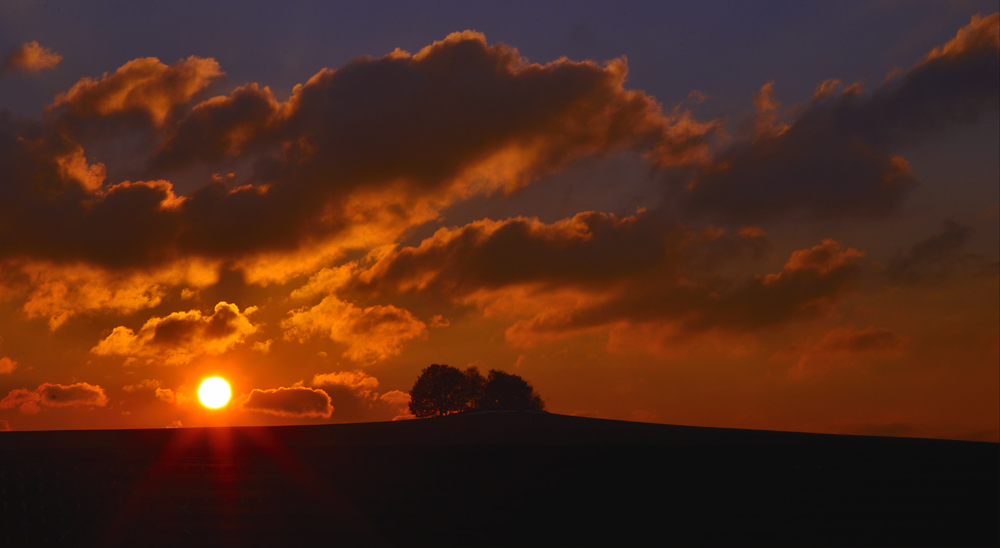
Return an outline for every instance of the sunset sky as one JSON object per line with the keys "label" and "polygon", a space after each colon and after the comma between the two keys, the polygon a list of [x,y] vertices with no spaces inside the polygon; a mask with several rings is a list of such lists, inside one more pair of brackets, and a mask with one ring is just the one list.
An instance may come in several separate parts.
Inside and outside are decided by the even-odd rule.
{"label": "sunset sky", "polygon": [[[14,1],[0,4],[0,430],[124,428],[219,425],[317,424],[407,418],[407,390],[430,363],[512,372],[531,382],[554,413],[672,424],[1000,441],[1000,17],[993,2],[591,2],[415,3],[101,2],[94,4]],[[228,379],[234,399],[218,411],[198,404],[198,384],[210,375]]]}

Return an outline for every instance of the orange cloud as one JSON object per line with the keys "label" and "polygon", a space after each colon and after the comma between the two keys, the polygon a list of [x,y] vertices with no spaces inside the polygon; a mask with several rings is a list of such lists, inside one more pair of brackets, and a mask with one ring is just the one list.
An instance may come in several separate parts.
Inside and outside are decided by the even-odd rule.
{"label": "orange cloud", "polygon": [[241,408],[245,410],[262,412],[284,417],[305,418],[329,418],[334,410],[329,397],[325,391],[303,387],[296,387],[263,390],[254,389],[242,399]]}
{"label": "orange cloud", "polygon": [[202,287],[215,281],[216,272],[200,265],[179,263],[170,268],[149,272],[118,272],[101,269],[84,264],[70,265],[12,261],[1,264],[8,279],[6,285],[0,277],[0,298],[26,294],[27,299],[22,309],[28,318],[46,318],[50,329],[55,330],[74,316],[100,312],[112,312],[126,314],[159,305],[168,286],[185,283]]}
{"label": "orange cloud", "polygon": [[27,414],[32,414],[37,413],[40,409],[38,405],[40,398],[38,392],[26,389],[14,389],[9,392],[9,394],[0,401],[0,409],[8,409],[16,407],[20,407],[21,412]]}
{"label": "orange cloud", "polygon": [[378,387],[379,383],[377,379],[359,370],[315,375],[312,381],[312,386],[322,386],[326,385],[335,386],[343,386],[359,393],[367,393],[372,391]]}
{"label": "orange cloud", "polygon": [[332,295],[325,298],[315,306],[292,311],[289,317],[281,322],[285,339],[303,341],[316,334],[328,336],[331,340],[348,345],[344,356],[359,363],[373,363],[399,354],[404,344],[413,338],[426,336],[426,325],[406,310],[391,305],[360,308],[351,303],[342,301]]}
{"label": "orange cloud", "polygon": [[181,403],[182,397],[170,389],[156,388],[155,393],[156,398],[167,403]]}
{"label": "orange cloud", "polygon": [[961,28],[953,39],[941,46],[934,48],[927,56],[924,62],[928,63],[938,59],[953,59],[967,54],[991,50],[1000,50],[1000,13],[995,13],[984,17],[979,14],[972,16],[969,25]]}
{"label": "orange cloud", "polygon": [[380,396],[379,399],[397,407],[403,408],[409,405],[410,398],[409,393],[397,390],[393,390],[385,393]]}
{"label": "orange cloud", "polygon": [[17,368],[18,364],[17,362],[8,357],[2,357],[0,360],[0,374],[10,374]]}
{"label": "orange cloud", "polygon": [[192,56],[168,66],[153,57],[131,60],[111,74],[106,73],[98,80],[84,77],[68,91],[57,96],[52,108],[67,111],[76,117],[83,118],[133,112],[142,113],[149,117],[154,126],[161,128],[177,106],[188,103],[196,93],[223,74],[215,59]]}
{"label": "orange cloud", "polygon": [[211,315],[204,315],[198,310],[175,312],[165,317],[153,317],[144,324],[138,333],[124,326],[117,327],[104,339],[91,349],[94,354],[106,356],[115,355],[126,356],[130,360],[143,359],[148,363],[155,362],[168,365],[182,365],[203,354],[215,355],[223,353],[235,345],[244,341],[246,337],[256,331],[257,327],[248,318],[257,308],[249,307],[241,313],[236,305],[220,301]]}
{"label": "orange cloud", "polygon": [[38,413],[40,404],[47,407],[84,406],[101,407],[107,405],[108,399],[103,389],[99,386],[82,382],[69,385],[43,383],[36,390],[18,389],[12,390],[0,403],[0,409],[20,407],[21,412],[28,414]]}
{"label": "orange cloud", "polygon": [[36,72],[54,67],[62,61],[62,56],[48,48],[42,46],[36,41],[31,41],[23,44],[6,57],[0,69],[0,73],[9,71]]}
{"label": "orange cloud", "polygon": [[122,390],[126,392],[133,392],[141,390],[151,390],[158,389],[161,385],[161,381],[154,379],[146,379],[133,385],[128,385],[123,387]]}

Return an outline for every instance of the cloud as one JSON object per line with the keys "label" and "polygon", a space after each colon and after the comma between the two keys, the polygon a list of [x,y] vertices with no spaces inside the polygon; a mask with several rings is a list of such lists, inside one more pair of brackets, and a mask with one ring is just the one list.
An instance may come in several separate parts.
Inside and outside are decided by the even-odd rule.
{"label": "cloud", "polygon": [[984,18],[976,17],[951,42],[931,52],[926,60],[867,95],[856,85],[835,93],[836,82],[826,81],[812,101],[788,113],[795,118],[787,123],[777,123],[778,104],[773,100],[773,84],[766,84],[755,98],[757,114],[750,124],[755,130],[751,139],[741,140],[715,156],[712,163],[703,167],[680,195],[680,210],[686,214],[739,223],[770,221],[786,218],[879,218],[894,210],[917,184],[905,159],[892,151],[958,125],[969,124],[1000,105],[1000,51],[997,44],[998,14]]}
{"label": "cloud", "polygon": [[121,314],[128,314],[160,304],[169,287],[179,285],[208,286],[218,281],[218,274],[211,266],[197,261],[179,261],[167,267],[146,271],[107,270],[80,263],[66,264],[13,260],[0,263],[0,299],[25,298],[22,310],[29,319],[45,318],[50,329],[54,331],[76,316],[110,312]]}
{"label": "cloud", "polygon": [[9,431],[11,430],[9,424],[9,422],[5,420],[0,420],[0,432],[5,431]]}
{"label": "cloud", "polygon": [[0,374],[11,374],[18,367],[18,362],[15,361],[8,357],[0,357]]}
{"label": "cloud", "polygon": [[923,63],[927,64],[939,59],[955,59],[981,51],[986,51],[992,49],[1000,49],[1000,13],[995,13],[984,17],[979,14],[972,16],[970,24],[960,29],[954,38],[942,46],[933,49],[927,56]]}
{"label": "cloud", "polygon": [[174,391],[170,389],[156,388],[155,393],[156,398],[167,403],[179,403],[180,398],[178,396]]}
{"label": "cloud", "polygon": [[[976,19],[951,42],[903,75],[866,96],[853,86],[839,93],[831,82],[809,104],[784,113],[768,84],[756,97],[755,135],[714,154],[711,147],[722,123],[695,121],[686,110],[664,110],[651,96],[624,87],[628,69],[623,59],[602,64],[561,59],[544,65],[530,63],[511,46],[493,44],[476,32],[455,33],[413,55],[399,51],[380,58],[360,58],[336,70],[324,69],[296,88],[286,101],[278,101],[265,85],[251,84],[192,105],[198,94],[223,74],[214,60],[192,57],[167,65],[153,58],[136,59],[97,79],[84,78],[59,97],[39,122],[0,116],[0,216],[0,261],[20,260],[35,264],[77,264],[123,274],[195,259],[214,272],[227,260],[255,283],[284,282],[300,274],[311,274],[347,249],[367,249],[392,243],[415,225],[437,218],[444,208],[475,195],[512,191],[579,158],[601,158],[626,150],[636,151],[660,167],[683,166],[696,174],[676,200],[682,215],[703,215],[730,223],[756,224],[798,213],[813,216],[880,216],[893,209],[915,184],[905,160],[891,152],[896,146],[971,120],[997,105],[996,16]],[[120,143],[142,142],[148,152],[104,155],[98,163],[88,151],[101,149],[102,139]],[[144,176],[124,181],[107,175],[123,164],[136,164]],[[169,178],[193,179],[207,182],[180,196]],[[56,327],[75,311],[39,310]],[[145,130],[109,122],[122,117],[143,121]],[[77,129],[103,120],[110,124],[102,134]],[[157,302],[152,284],[134,290],[148,293],[141,306]],[[317,293],[315,286],[306,286],[298,296]],[[204,173],[234,173],[208,178]]]}
{"label": "cloud", "polygon": [[616,324],[659,324],[670,328],[665,332],[667,338],[678,338],[717,329],[739,333],[817,316],[823,313],[860,277],[861,268],[857,261],[864,255],[853,248],[844,249],[836,242],[829,239],[809,249],[795,251],[780,272],[756,276],[734,283],[720,283],[719,279],[693,280],[683,278],[661,281],[656,285],[632,284],[612,298],[574,309],[543,312],[528,320],[518,321],[506,331],[507,340],[519,346],[530,346],[538,342],[612,326]]}
{"label": "cloud", "polygon": [[666,219],[662,211],[644,212],[624,217],[596,212],[585,212],[548,224],[535,218],[517,217],[501,221],[481,220],[457,228],[441,229],[415,247],[404,247],[387,253],[370,267],[357,273],[354,280],[345,286],[347,293],[386,295],[410,292],[430,293],[447,297],[474,300],[484,291],[520,285],[533,287],[538,292],[578,287],[594,294],[614,290],[622,281],[670,271],[672,276],[697,271],[704,273],[741,256],[757,256],[769,247],[766,234],[757,227],[745,227],[735,234],[716,228],[695,230]]}
{"label": "cloud", "polygon": [[270,352],[270,348],[273,342],[273,339],[269,339],[265,341],[258,341],[254,343],[251,347],[253,351],[261,353],[266,354]]}
{"label": "cloud", "polygon": [[393,390],[381,395],[379,399],[391,405],[402,408],[409,405],[410,398],[409,393],[397,390]]}
{"label": "cloud", "polygon": [[394,410],[395,415],[393,416],[392,421],[401,420],[407,420],[417,418],[409,410],[410,397],[408,393],[397,390],[393,390],[381,395],[378,400],[384,403]]}
{"label": "cloud", "polygon": [[54,67],[61,62],[62,56],[48,48],[42,46],[36,41],[31,41],[23,44],[7,56],[0,67],[0,73],[17,71],[24,72],[37,72]]}
{"label": "cloud", "polygon": [[248,307],[241,313],[236,305],[220,301],[211,315],[204,315],[198,310],[172,313],[165,317],[154,317],[147,321],[136,334],[132,329],[122,326],[117,327],[108,336],[91,349],[92,353],[104,356],[116,355],[169,365],[182,365],[203,354],[217,355],[225,352],[257,330],[248,317],[256,311],[256,307]]}
{"label": "cloud", "polygon": [[312,385],[317,387],[326,385],[333,386],[344,386],[358,393],[369,393],[378,387],[379,384],[378,379],[358,370],[315,375],[312,381]]}
{"label": "cloud", "polygon": [[161,385],[161,381],[154,379],[145,379],[133,385],[128,385],[123,387],[122,390],[126,392],[132,392],[142,390],[151,390],[158,389]]}
{"label": "cloud", "polygon": [[451,321],[441,315],[434,315],[431,319],[430,326],[437,328],[448,327]]}
{"label": "cloud", "polygon": [[82,382],[69,385],[43,383],[36,390],[18,389],[12,390],[0,403],[0,409],[20,407],[21,412],[29,414],[38,413],[40,405],[48,407],[84,406],[95,407],[104,407],[109,401],[103,389],[99,386]]}
{"label": "cloud", "polygon": [[166,388],[161,388],[161,381],[154,379],[146,379],[133,385],[124,386],[122,390],[129,393],[143,390],[152,391],[156,398],[161,401],[168,403],[182,403],[184,399],[182,395],[175,393],[172,389]]}
{"label": "cloud", "polygon": [[99,79],[83,78],[66,92],[57,96],[51,108],[63,116],[84,119],[92,117],[104,117],[118,114],[139,113],[146,116],[154,126],[161,127],[178,106],[186,104],[212,81],[223,74],[215,60],[192,56],[168,66],[156,58],[141,58],[130,61],[111,74],[106,73]]}
{"label": "cloud", "polygon": [[16,407],[20,407],[21,412],[27,414],[32,414],[37,413],[40,409],[38,405],[40,397],[38,392],[26,389],[14,389],[9,392],[9,394],[0,401],[0,409],[8,409]]}
{"label": "cloud", "polygon": [[940,233],[926,238],[915,244],[905,252],[897,252],[891,259],[885,271],[891,281],[897,283],[915,283],[927,280],[942,280],[958,274],[997,274],[997,263],[989,264],[982,255],[962,253],[962,249],[972,233],[971,228],[951,220],[945,220]]}
{"label": "cloud", "polygon": [[788,372],[791,377],[804,377],[824,373],[836,367],[855,366],[863,359],[882,358],[899,358],[905,354],[911,342],[910,338],[887,329],[881,329],[870,326],[860,330],[850,327],[843,327],[830,330],[818,342],[802,345],[797,345],[776,354],[776,358],[790,357],[797,358],[797,364]]}
{"label": "cloud", "polygon": [[316,306],[290,311],[290,316],[281,322],[285,339],[303,341],[317,334],[329,337],[333,341],[347,345],[344,356],[359,363],[373,363],[400,354],[405,343],[414,338],[427,336],[426,325],[406,310],[390,305],[377,305],[365,308],[360,308],[351,303],[342,301],[332,295],[326,297]]}
{"label": "cloud", "polygon": [[102,387],[85,383],[78,383],[66,386],[57,384],[43,383],[37,390],[42,404],[50,407],[73,406],[104,406],[109,402]]}
{"label": "cloud", "polygon": [[760,254],[769,247],[765,232],[757,227],[744,227],[734,233],[718,228],[695,230],[665,220],[661,211],[654,211],[623,218],[588,211],[548,225],[535,219],[514,218],[503,221],[478,221],[455,229],[442,229],[416,246],[391,251],[367,269],[360,269],[342,291],[360,298],[387,298],[403,295],[428,296],[431,300],[447,299],[458,304],[477,304],[488,314],[508,316],[517,320],[506,332],[507,340],[522,347],[546,340],[617,327],[618,331],[632,327],[675,337],[717,329],[739,333],[821,314],[860,277],[862,253],[827,239],[818,246],[794,252],[780,272],[740,279],[719,274],[720,268]]}
{"label": "cloud", "polygon": [[361,422],[393,419],[408,412],[409,394],[395,389],[380,395],[376,390],[379,386],[378,379],[359,370],[314,375],[311,385],[328,393],[333,405],[337,410],[336,418],[337,422]]}
{"label": "cloud", "polygon": [[253,389],[243,400],[241,406],[243,410],[257,411],[285,417],[306,418],[329,418],[334,410],[329,395],[321,390],[304,387],[297,387],[261,390]]}
{"label": "cloud", "polygon": [[598,212],[584,212],[548,225],[534,218],[517,217],[501,221],[484,220],[473,222],[459,228],[441,229],[415,247],[406,247],[387,254],[359,277],[351,288],[379,292],[429,291],[441,294],[458,295],[469,294],[483,288],[493,288],[527,282],[594,285],[603,284],[624,274],[648,270],[662,260],[660,253],[663,242],[654,220],[632,216],[623,218]]}
{"label": "cloud", "polygon": [[[106,268],[145,268],[195,256],[207,261],[228,259],[265,281],[315,271],[317,256],[390,243],[412,226],[435,218],[443,208],[474,195],[512,191],[579,158],[605,156],[634,149],[661,166],[704,162],[718,123],[699,123],[682,110],[665,112],[651,96],[623,88],[628,71],[623,59],[603,64],[559,60],[543,65],[531,64],[509,45],[489,45],[480,33],[455,33],[414,55],[398,52],[378,59],[360,58],[337,70],[324,69],[295,89],[287,102],[277,102],[266,86],[251,84],[191,106],[196,94],[222,74],[214,60],[191,57],[168,66],[153,58],[136,59],[99,79],[85,78],[57,98],[41,121],[24,121],[0,114],[0,160],[6,167],[0,187],[0,213],[6,218],[0,234],[0,260],[13,257],[36,261],[81,262]],[[212,178],[184,196],[175,196],[170,177],[190,178],[197,165],[212,172],[237,174]],[[136,171],[128,184],[110,173]],[[94,150],[101,150],[102,162],[93,161]]]}

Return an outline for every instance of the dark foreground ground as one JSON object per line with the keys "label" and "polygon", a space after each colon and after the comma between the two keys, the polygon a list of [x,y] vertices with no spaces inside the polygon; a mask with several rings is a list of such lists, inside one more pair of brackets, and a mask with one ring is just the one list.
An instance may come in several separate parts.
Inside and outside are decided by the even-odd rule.
{"label": "dark foreground ground", "polygon": [[3,433],[0,439],[0,546],[106,545],[111,546],[287,546],[314,545],[521,546],[997,546],[1000,542],[1000,445],[992,443],[803,434],[654,425],[531,413],[493,413],[391,423],[283,427]]}

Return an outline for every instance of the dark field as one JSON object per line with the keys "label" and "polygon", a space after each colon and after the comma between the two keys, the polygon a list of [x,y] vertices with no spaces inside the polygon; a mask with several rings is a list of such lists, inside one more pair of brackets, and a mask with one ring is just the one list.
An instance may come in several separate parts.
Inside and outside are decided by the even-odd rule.
{"label": "dark field", "polygon": [[409,545],[428,546],[995,546],[1000,544],[1000,446],[992,443],[823,435],[669,426],[580,418],[538,413],[491,413],[390,423],[282,427],[107,431],[15,432],[0,434],[0,546],[61,546],[65,545],[166,546]]}

